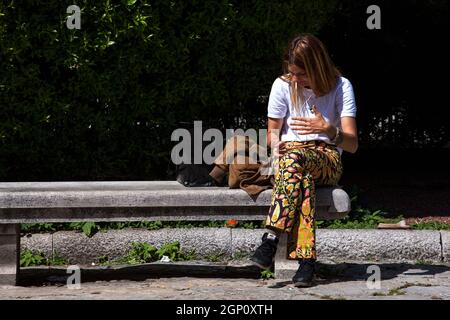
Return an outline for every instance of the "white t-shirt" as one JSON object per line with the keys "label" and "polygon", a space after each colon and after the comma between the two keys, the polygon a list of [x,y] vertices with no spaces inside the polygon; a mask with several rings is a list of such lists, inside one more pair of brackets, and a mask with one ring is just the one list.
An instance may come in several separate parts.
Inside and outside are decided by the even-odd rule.
{"label": "white t-shirt", "polygon": [[[341,128],[340,118],[345,116],[356,117],[356,107],[353,88],[349,80],[343,77],[339,77],[335,88],[325,95],[317,98],[311,89],[304,89],[304,99],[300,113],[296,112],[290,98],[289,83],[279,78],[274,81],[269,98],[268,107],[268,117],[273,118],[284,118],[283,125],[281,131],[281,141],[301,141],[322,140],[328,143],[332,143],[326,134],[299,134],[298,132],[291,130],[290,124],[293,116],[302,117],[314,117],[313,113],[309,108],[316,104],[317,109],[323,116],[325,120],[334,126]],[[341,154],[342,154],[342,148],[337,148]]]}

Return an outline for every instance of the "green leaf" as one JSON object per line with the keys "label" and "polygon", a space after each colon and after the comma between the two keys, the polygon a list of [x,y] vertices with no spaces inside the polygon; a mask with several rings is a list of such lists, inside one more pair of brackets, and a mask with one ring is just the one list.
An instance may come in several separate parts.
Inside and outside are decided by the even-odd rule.
{"label": "green leaf", "polygon": [[37,252],[39,253],[35,253],[28,249],[27,249],[22,252],[21,251],[20,262],[20,266],[23,267],[33,266],[40,265],[46,265],[49,263],[43,254],[44,253]]}
{"label": "green leaf", "polygon": [[83,224],[82,229],[82,230],[86,236],[91,237],[99,228],[96,224],[95,222],[87,222]]}

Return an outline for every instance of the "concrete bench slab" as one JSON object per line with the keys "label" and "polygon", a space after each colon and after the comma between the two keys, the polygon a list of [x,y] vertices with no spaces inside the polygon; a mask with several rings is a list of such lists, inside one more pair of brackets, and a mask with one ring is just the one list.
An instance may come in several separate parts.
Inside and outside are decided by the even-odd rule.
{"label": "concrete bench slab", "polygon": [[[0,223],[26,223],[49,222],[90,221],[192,220],[224,220],[232,218],[240,220],[253,220],[264,219],[270,204],[272,190],[267,190],[261,193],[257,200],[253,201],[244,190],[225,187],[204,187],[188,188],[175,181],[124,181],[116,182],[12,182],[0,183]],[[350,210],[350,200],[345,191],[338,187],[318,188],[316,199],[316,214],[318,219],[338,219],[344,217]]]}

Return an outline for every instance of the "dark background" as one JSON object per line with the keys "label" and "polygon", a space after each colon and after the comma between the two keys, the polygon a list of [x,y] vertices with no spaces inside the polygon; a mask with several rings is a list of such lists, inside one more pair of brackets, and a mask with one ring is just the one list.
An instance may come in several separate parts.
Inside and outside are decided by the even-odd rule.
{"label": "dark background", "polygon": [[319,35],[329,47],[335,61],[354,86],[358,108],[357,120],[360,133],[360,148],[356,154],[343,153],[344,172],[341,182],[344,186],[355,185],[361,189],[361,200],[368,206],[379,208],[383,207],[406,216],[450,216],[450,149],[447,104],[444,97],[448,83],[444,76],[448,69],[448,50],[444,45],[449,24],[448,3],[436,1],[377,1],[373,3],[381,7],[381,30],[369,30],[363,27],[367,16],[362,15],[369,2],[365,1],[344,1],[339,3],[338,15],[321,29]]}
{"label": "dark background", "polygon": [[[346,187],[357,186],[362,193],[361,199],[367,206],[387,208],[408,216],[450,215],[449,130],[446,108],[448,53],[446,46],[449,14],[448,1],[311,1],[171,1],[76,1],[81,10],[82,30],[69,30],[66,26],[66,9],[73,1],[23,1],[19,2],[7,1],[0,2],[0,181],[135,180],[171,180],[175,178],[175,168],[170,161],[170,152],[175,143],[169,139],[176,128],[189,126],[195,120],[202,120],[204,131],[209,127],[224,130],[228,128],[266,128],[267,99],[272,82],[281,72],[282,51],[291,37],[300,32],[312,32],[324,42],[337,66],[353,84],[358,108],[357,118],[360,146],[356,154],[343,153],[344,175],[340,183]],[[373,3],[381,7],[381,30],[368,30],[366,8]]]}

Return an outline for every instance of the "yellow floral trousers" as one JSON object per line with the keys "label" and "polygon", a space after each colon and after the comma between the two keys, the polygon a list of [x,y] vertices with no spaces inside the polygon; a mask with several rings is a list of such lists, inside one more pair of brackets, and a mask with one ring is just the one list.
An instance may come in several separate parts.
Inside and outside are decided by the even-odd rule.
{"label": "yellow floral trousers", "polygon": [[337,184],[342,174],[342,166],[340,153],[335,146],[316,140],[305,142],[287,142],[285,146],[285,153],[278,160],[278,167],[275,173],[275,183],[271,199],[271,205],[266,221],[266,228],[288,233],[288,259],[296,260],[303,259],[316,259],[315,238],[315,186],[332,186]]}

